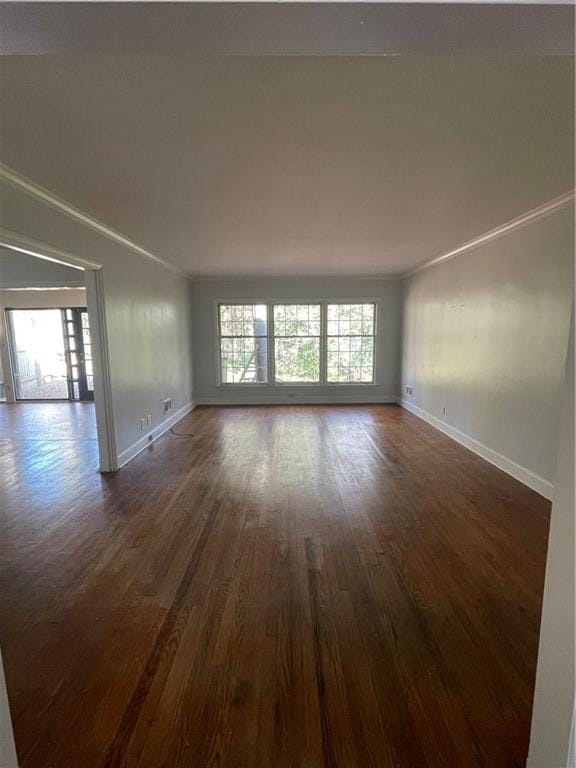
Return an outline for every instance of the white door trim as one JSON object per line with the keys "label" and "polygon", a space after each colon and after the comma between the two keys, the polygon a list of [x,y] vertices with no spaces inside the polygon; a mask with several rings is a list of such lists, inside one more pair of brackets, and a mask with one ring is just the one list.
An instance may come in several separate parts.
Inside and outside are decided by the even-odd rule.
{"label": "white door trim", "polygon": [[84,271],[85,279],[87,307],[90,320],[90,330],[93,354],[94,386],[94,395],[99,453],[99,472],[113,472],[119,468],[115,434],[110,367],[104,293],[104,275],[101,265],[53,248],[47,245],[0,227],[0,245],[14,251],[57,262]]}
{"label": "white door trim", "polygon": [[115,472],[119,467],[116,440],[115,436],[108,340],[104,295],[104,277],[102,268],[97,270],[86,270],[85,274],[87,306],[90,322],[94,375],[94,394],[99,452],[99,472]]}

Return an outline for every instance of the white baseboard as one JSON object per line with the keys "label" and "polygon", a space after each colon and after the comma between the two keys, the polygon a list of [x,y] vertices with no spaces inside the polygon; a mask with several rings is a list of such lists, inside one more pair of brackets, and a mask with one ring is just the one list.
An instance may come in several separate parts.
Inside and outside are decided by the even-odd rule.
{"label": "white baseboard", "polygon": [[142,451],[150,445],[196,407],[198,401],[191,401],[183,406],[128,448],[121,452],[118,456],[118,469],[123,467]]}
{"label": "white baseboard", "polygon": [[248,396],[235,394],[223,393],[222,396],[212,397],[201,397],[196,400],[196,405],[240,405],[244,406],[259,405],[305,405],[372,404],[398,403],[398,395],[356,394],[334,394],[328,396],[324,394],[310,394],[302,393],[294,397],[275,393],[271,396],[262,396],[252,393]]}
{"label": "white baseboard", "polygon": [[548,500],[552,500],[555,485],[548,481],[457,429],[451,426],[405,399],[398,401],[404,408],[433,426],[437,429],[513,477],[543,496]]}

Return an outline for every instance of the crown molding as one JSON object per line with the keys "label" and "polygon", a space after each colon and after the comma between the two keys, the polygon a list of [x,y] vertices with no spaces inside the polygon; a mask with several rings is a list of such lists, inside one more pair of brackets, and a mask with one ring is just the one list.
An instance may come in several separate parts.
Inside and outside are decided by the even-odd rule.
{"label": "crown molding", "polygon": [[311,274],[261,273],[253,275],[249,274],[230,274],[226,273],[221,275],[207,274],[199,274],[188,273],[187,276],[193,283],[215,282],[230,283],[245,282],[265,282],[271,280],[282,280],[299,281],[304,282],[310,280],[320,280],[325,283],[333,281],[336,282],[348,280],[363,281],[396,281],[402,279],[403,274],[361,274],[347,273],[326,275],[325,273]]}
{"label": "crown molding", "polygon": [[62,199],[43,187],[0,162],[0,179],[9,185],[75,220],[137,254],[181,276],[189,277],[177,267],[154,254],[92,216]]}
{"label": "crown molding", "polygon": [[543,218],[568,205],[576,199],[576,190],[573,189],[556,198],[513,219],[465,243],[460,246],[441,255],[401,275],[402,278],[407,278],[424,270],[481,246],[537,220]]}

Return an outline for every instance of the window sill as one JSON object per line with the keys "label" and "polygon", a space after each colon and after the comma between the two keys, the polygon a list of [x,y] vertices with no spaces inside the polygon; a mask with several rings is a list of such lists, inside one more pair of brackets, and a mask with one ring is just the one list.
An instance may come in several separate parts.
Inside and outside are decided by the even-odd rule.
{"label": "window sill", "polygon": [[292,383],[278,382],[276,383],[220,383],[215,386],[221,389],[272,389],[279,388],[283,389],[288,388],[365,388],[373,388],[381,386],[378,382],[352,382],[348,383],[344,382],[327,382],[323,383],[319,382],[301,382]]}

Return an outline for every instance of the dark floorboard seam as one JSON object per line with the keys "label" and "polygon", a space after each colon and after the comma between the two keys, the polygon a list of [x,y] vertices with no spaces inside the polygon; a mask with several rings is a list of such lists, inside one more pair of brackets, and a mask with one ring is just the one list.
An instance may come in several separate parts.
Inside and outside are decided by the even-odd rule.
{"label": "dark floorboard seam", "polygon": [[329,719],[327,709],[322,646],[320,616],[320,605],[318,589],[317,571],[313,546],[311,539],[305,538],[305,548],[308,576],[308,583],[313,632],[314,659],[319,703],[321,726],[323,762],[324,768],[338,768],[334,753]]}
{"label": "dark floorboard seam", "polygon": [[203,528],[188,565],[180,582],[173,601],[163,621],[155,642],[147,661],[111,743],[104,762],[104,768],[118,768],[125,764],[126,751],[132,736],[164,652],[177,622],[185,599],[195,575],[208,539],[213,528],[219,503],[216,501]]}

